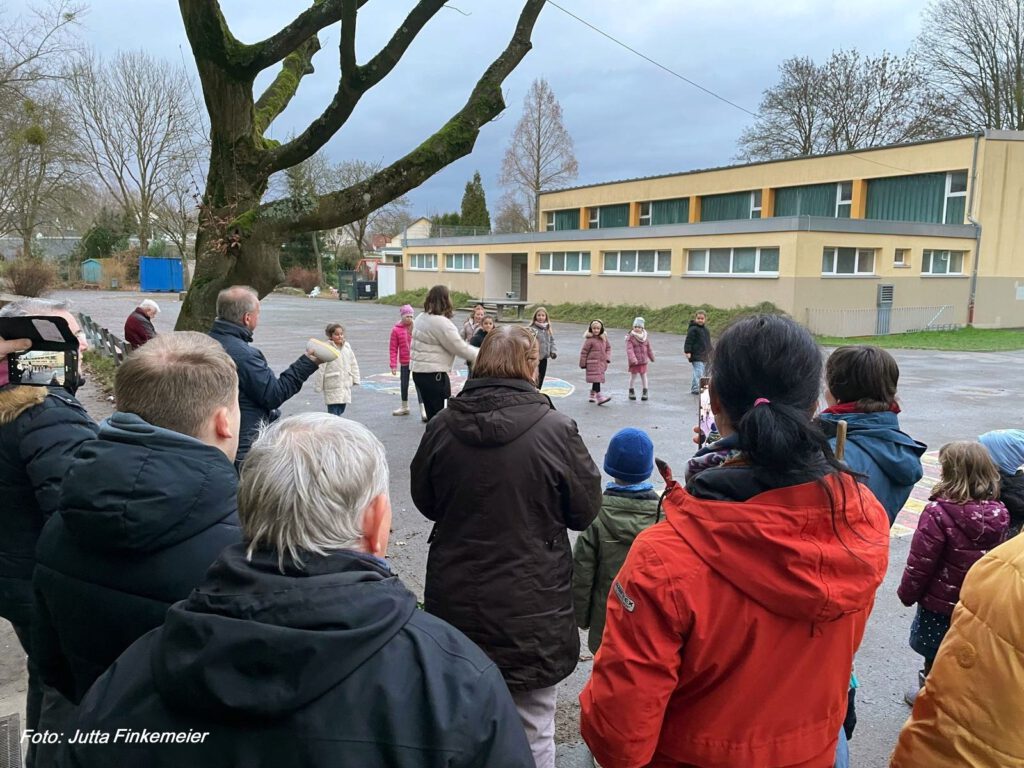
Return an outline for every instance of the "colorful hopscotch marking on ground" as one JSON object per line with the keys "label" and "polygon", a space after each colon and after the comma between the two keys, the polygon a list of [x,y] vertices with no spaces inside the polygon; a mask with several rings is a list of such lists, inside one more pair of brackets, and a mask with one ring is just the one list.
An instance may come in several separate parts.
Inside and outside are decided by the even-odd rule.
{"label": "colorful hopscotch marking on ground", "polygon": [[938,457],[938,451],[931,451],[924,454],[921,459],[924,476],[915,486],[908,501],[898,515],[894,524],[891,529],[891,537],[900,537],[911,535],[916,531],[920,516],[928,502],[932,489],[939,481],[941,474],[941,470]]}
{"label": "colorful hopscotch marking on ground", "polygon": [[[391,395],[400,395],[400,376],[392,375],[389,371],[362,378],[361,387]],[[567,381],[557,378],[546,378],[543,387],[542,392],[552,398],[564,398],[573,394],[575,387]],[[467,370],[461,369],[450,373],[452,396],[457,395],[462,389],[467,377]],[[414,390],[414,386],[410,380],[410,388]]]}

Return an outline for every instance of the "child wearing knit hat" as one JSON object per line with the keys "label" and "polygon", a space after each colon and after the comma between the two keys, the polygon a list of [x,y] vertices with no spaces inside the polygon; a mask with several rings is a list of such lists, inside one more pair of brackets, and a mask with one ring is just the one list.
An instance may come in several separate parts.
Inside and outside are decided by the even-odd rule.
{"label": "child wearing knit hat", "polygon": [[639,316],[634,319],[632,330],[626,337],[626,346],[628,365],[628,371],[630,375],[628,398],[634,402],[636,398],[634,386],[636,379],[639,375],[642,388],[641,401],[648,401],[648,387],[647,370],[649,362],[654,362],[655,358],[645,327],[645,319]]}
{"label": "child wearing knit hat", "polygon": [[639,533],[659,520],[659,498],[650,479],[654,469],[654,448],[650,437],[642,429],[624,428],[612,437],[605,455],[603,470],[613,479],[606,487],[601,509],[596,519],[577,539],[573,555],[573,600],[577,625],[582,629],[589,629],[588,646],[593,653],[598,652],[604,627],[606,604],[615,576],[625,560],[633,541]]}
{"label": "child wearing knit hat", "polygon": [[401,380],[400,390],[401,396],[401,405],[393,411],[391,415],[400,416],[409,415],[408,395],[410,378],[410,362],[411,340],[414,311],[410,304],[401,305],[399,312],[400,316],[399,322],[392,328],[390,339],[390,365],[392,375],[398,375],[400,366]]}

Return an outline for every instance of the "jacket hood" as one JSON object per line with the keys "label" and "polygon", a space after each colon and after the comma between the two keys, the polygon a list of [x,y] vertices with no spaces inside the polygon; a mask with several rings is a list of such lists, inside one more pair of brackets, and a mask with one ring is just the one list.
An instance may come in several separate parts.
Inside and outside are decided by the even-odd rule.
{"label": "jacket hood", "polygon": [[493,446],[504,445],[517,439],[531,428],[554,408],[549,398],[539,392],[528,382],[522,380],[485,378],[469,380],[458,396],[449,400],[444,421],[445,425],[460,442],[475,446]]}
{"label": "jacket hood", "polygon": [[820,482],[804,483],[762,493],[742,502],[708,500],[695,497],[676,484],[671,490],[671,503],[665,504],[668,522],[710,568],[744,594],[774,614],[815,624],[839,619],[843,615],[869,608],[885,575],[888,556],[888,521],[880,504],[852,478],[844,474],[825,478],[838,507],[842,507],[845,496],[845,522],[838,508],[835,521],[842,537],[835,536],[830,500]]}
{"label": "jacket hood", "polygon": [[639,533],[659,520],[657,494],[651,491],[652,499],[605,494],[602,498],[601,519],[608,533],[621,543],[630,545]]}
{"label": "jacket hood", "polygon": [[102,550],[144,552],[160,550],[185,540],[227,518],[236,519],[237,476],[232,464],[223,452],[194,438],[149,424],[135,414],[117,412],[100,424],[98,437],[81,448],[64,481],[59,508],[64,524],[80,544]]}
{"label": "jacket hood", "polygon": [[253,334],[248,328],[229,321],[218,318],[214,320],[210,335],[217,335],[217,334],[236,337],[248,343],[253,342]]}
{"label": "jacket hood", "polygon": [[1009,523],[1009,514],[1003,503],[991,500],[979,501],[970,501],[964,504],[960,504],[944,499],[935,499],[935,501],[969,540],[984,549],[993,548],[1001,542]]}
{"label": "jacket hood", "polygon": [[[15,386],[0,388],[0,425],[12,423],[23,413],[29,409],[44,402],[48,392],[47,387],[25,386]],[[4,360],[2,364],[7,364]]]}
{"label": "jacket hood", "polygon": [[286,565],[284,575],[279,571],[276,553],[257,552],[247,561],[244,543],[225,548],[204,582],[188,599],[172,606],[153,649],[152,667],[158,692],[173,708],[220,719],[276,719],[302,708],[338,685],[404,628],[416,609],[416,599],[381,562],[359,552],[338,551],[325,556],[310,555],[303,570]]}
{"label": "jacket hood", "polygon": [[835,414],[823,413],[819,416],[820,421],[833,427],[840,420],[847,422],[847,442],[860,449],[874,460],[893,485],[904,486],[915,484],[921,477],[920,458],[927,448],[900,430],[897,414],[890,412],[872,413]]}

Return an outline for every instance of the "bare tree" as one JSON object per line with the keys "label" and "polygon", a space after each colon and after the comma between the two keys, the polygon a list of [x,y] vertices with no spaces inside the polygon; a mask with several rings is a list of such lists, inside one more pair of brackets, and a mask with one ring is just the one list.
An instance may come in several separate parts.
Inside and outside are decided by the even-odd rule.
{"label": "bare tree", "polygon": [[117,199],[131,221],[136,222],[141,249],[145,252],[152,234],[155,215],[180,181],[184,157],[186,169],[201,162],[196,155],[203,143],[197,103],[191,92],[191,82],[185,70],[140,52],[120,52],[112,62],[105,64],[95,55],[83,56],[71,70],[68,80],[69,96],[75,110],[76,125],[81,141],[81,150],[100,180]]}
{"label": "bare tree", "polygon": [[[410,201],[405,195],[401,195],[359,218],[342,226],[347,238],[358,248],[361,259],[367,250],[372,250],[371,235],[386,233],[395,234],[402,229],[401,223],[409,218]],[[383,164],[379,161],[347,160],[333,166],[330,178],[335,186],[347,187],[362,183],[382,170]]]}
{"label": "bare tree", "polygon": [[969,131],[985,128],[1024,130],[1024,0],[934,0],[924,12],[922,30],[917,45],[918,56],[928,67],[931,81],[949,95],[954,123],[958,129]]}
{"label": "bare tree", "polygon": [[[294,233],[328,230],[356,221],[419,185],[453,161],[471,152],[481,129],[505,109],[501,85],[530,49],[532,30],[546,0],[525,0],[509,44],[483,72],[462,108],[416,148],[360,183],[324,194],[306,206],[289,200],[261,203],[271,176],[314,156],[347,121],[363,96],[390,74],[424,26],[445,6],[445,0],[419,0],[383,47],[362,65],[356,59],[356,33],[359,10],[367,0],[317,0],[286,26],[261,42],[246,44],[234,37],[217,0],[178,0],[198,69],[211,122],[211,157],[197,240],[197,273],[178,318],[178,329],[207,329],[213,318],[217,291],[236,282],[253,285],[262,296],[281,282],[280,244]],[[336,91],[324,110],[298,136],[282,144],[266,140],[266,131],[290,103],[304,77],[313,71],[312,61],[320,46],[318,32],[338,22],[340,26],[339,54],[341,71]],[[277,75],[257,99],[252,87],[259,72],[280,65]]]}
{"label": "bare tree", "polygon": [[572,138],[564,126],[561,106],[545,79],[541,78],[534,81],[524,101],[522,115],[514,130],[503,160],[499,181],[528,213],[529,219],[536,227],[537,215],[537,195],[543,190],[566,184],[577,177],[578,169]]}
{"label": "bare tree", "polygon": [[899,143],[946,135],[950,132],[947,100],[929,86],[914,56],[900,57],[885,53],[877,57],[865,57],[855,50],[834,52],[824,64],[817,65],[807,57],[790,58],[781,65],[779,83],[764,92],[756,123],[743,131],[739,140],[739,159],[749,161],[818,154]]}
{"label": "bare tree", "polygon": [[530,232],[536,227],[530,213],[519,195],[512,191],[506,191],[500,199],[494,221],[493,231],[497,234]]}

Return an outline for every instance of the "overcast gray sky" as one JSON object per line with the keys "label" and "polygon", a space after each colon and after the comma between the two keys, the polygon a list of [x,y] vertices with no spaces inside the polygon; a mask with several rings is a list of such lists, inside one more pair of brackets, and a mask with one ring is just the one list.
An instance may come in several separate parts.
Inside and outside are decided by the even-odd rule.
{"label": "overcast gray sky", "polygon": [[[522,100],[534,78],[546,77],[563,107],[565,123],[575,142],[580,184],[727,164],[734,156],[737,136],[753,118],[676,78],[603,37],[549,4],[542,12],[533,37],[534,48],[505,83],[508,111],[483,129],[473,153],[448,167],[410,195],[417,215],[459,209],[464,185],[476,169],[481,172],[492,216],[501,192],[497,180],[504,149],[520,113]],[[670,68],[754,112],[763,90],[775,82],[778,63],[793,55],[807,55],[821,61],[834,49],[855,47],[865,53],[905,53],[919,32],[923,0],[701,0],[556,0],[563,7]],[[364,97],[352,118],[326,147],[330,157],[390,161],[406,153],[461,107],[473,84],[509,39],[521,6],[519,0],[451,0],[457,10],[444,8],[421,34],[392,74]],[[83,23],[82,36],[103,55],[139,47],[195,70],[175,0],[92,0]],[[278,139],[300,130],[321,111],[336,87],[338,30],[334,27],[320,34],[323,48],[314,61],[318,72],[305,78],[297,96],[271,129]],[[249,42],[277,31],[308,4],[300,0],[220,0],[234,35]],[[385,42],[415,3],[410,0],[371,0],[360,13],[357,42],[359,61],[365,61]],[[7,0],[9,11],[19,13],[27,0]]]}

